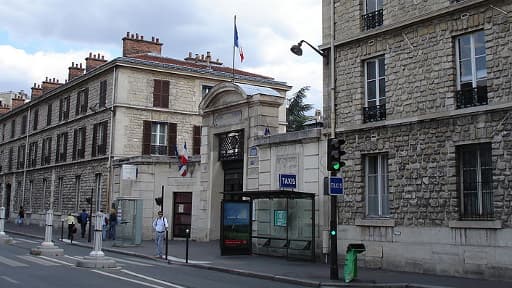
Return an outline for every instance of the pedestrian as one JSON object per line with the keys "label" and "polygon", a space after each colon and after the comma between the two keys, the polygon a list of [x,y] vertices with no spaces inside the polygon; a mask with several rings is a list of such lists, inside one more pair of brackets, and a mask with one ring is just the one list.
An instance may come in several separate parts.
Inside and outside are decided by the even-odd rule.
{"label": "pedestrian", "polygon": [[25,213],[23,206],[20,206],[20,208],[18,214],[17,224],[19,225],[23,225],[24,221]]}
{"label": "pedestrian", "polygon": [[89,216],[87,212],[86,213],[86,209],[82,209],[82,210],[81,214],[80,214],[78,219],[81,227],[81,238],[84,238],[85,236],[87,223],[88,223]]}
{"label": "pedestrian", "polygon": [[110,214],[109,217],[109,238],[113,240],[115,240],[116,236],[117,215],[117,213],[115,209],[112,209]]}
{"label": "pedestrian", "polygon": [[103,219],[102,230],[102,239],[104,242],[107,238],[108,222],[109,221],[108,217],[106,213],[103,213],[103,210],[100,210],[100,217],[104,218]]}
{"label": "pedestrian", "polygon": [[68,231],[68,241],[69,239],[71,243],[73,242],[74,234],[75,232],[76,234],[76,227],[75,225],[77,221],[76,220],[74,216],[69,212],[67,217]]}
{"label": "pedestrian", "polygon": [[160,211],[158,212],[158,216],[153,222],[153,227],[155,230],[156,257],[159,258],[163,258],[163,251],[162,253],[165,234],[165,233],[168,227],[168,223],[166,218],[162,216],[164,212]]}

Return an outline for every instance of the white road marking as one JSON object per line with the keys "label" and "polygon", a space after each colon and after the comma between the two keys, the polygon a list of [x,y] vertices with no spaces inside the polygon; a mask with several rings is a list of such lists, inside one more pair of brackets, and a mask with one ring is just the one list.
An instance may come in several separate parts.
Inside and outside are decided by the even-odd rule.
{"label": "white road marking", "polygon": [[29,265],[19,262],[18,262],[2,256],[0,256],[0,262],[1,262],[10,266],[15,267],[26,267]]}
{"label": "white road marking", "polygon": [[46,266],[55,266],[59,265],[59,264],[44,260],[40,259],[37,257],[26,255],[18,255],[17,257],[21,258],[25,260],[39,264]]}
{"label": "white road marking", "polygon": [[24,242],[36,244],[36,243],[40,243],[41,242],[30,240],[29,240],[21,238],[14,238],[15,240]]}
{"label": "white road marking", "polygon": [[38,256],[38,257],[51,261],[62,264],[70,266],[74,266],[74,264],[68,263],[64,261],[59,260],[44,256]]}
{"label": "white road marking", "polygon": [[141,266],[150,267],[154,266],[150,264],[146,264],[138,262],[128,260],[120,258],[118,258],[110,257],[116,261],[123,262],[136,265]]}
{"label": "white road marking", "polygon": [[9,282],[13,283],[14,284],[19,284],[19,282],[10,278],[6,276],[2,276],[4,275],[0,276],[0,278],[2,278]]}
{"label": "white road marking", "polygon": [[131,282],[150,287],[157,288],[163,288],[165,287],[155,285],[148,283],[140,281],[127,278],[120,276],[97,270],[91,270],[91,271],[107,276],[115,278],[120,279]]}
{"label": "white road marking", "polygon": [[[167,259],[172,261],[184,263],[186,262],[186,260],[181,258],[177,258],[172,256],[168,256]],[[194,261],[189,259],[188,263],[199,264],[208,264],[212,262],[208,261]]]}
{"label": "white road marking", "polygon": [[143,275],[139,274],[126,270],[122,269],[124,270],[120,270],[120,271],[137,277],[152,281],[172,287],[177,288],[184,288],[186,287],[182,286],[167,282],[156,279]]}

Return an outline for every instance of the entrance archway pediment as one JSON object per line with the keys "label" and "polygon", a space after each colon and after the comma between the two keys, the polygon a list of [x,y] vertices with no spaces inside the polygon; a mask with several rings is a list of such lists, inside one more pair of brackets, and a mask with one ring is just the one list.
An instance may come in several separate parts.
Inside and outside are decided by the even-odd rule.
{"label": "entrance archway pediment", "polygon": [[207,93],[201,102],[199,106],[201,112],[206,112],[214,110],[217,110],[240,104],[247,102],[247,96],[243,90],[237,85],[232,83],[223,83],[215,86]]}

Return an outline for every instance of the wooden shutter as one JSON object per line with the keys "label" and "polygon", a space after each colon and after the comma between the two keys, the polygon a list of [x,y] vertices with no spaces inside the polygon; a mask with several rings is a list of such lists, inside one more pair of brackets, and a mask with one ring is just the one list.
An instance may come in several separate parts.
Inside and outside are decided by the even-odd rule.
{"label": "wooden shutter", "polygon": [[76,160],[77,158],[77,147],[78,133],[78,129],[75,129],[73,135],[73,139],[72,156],[72,160]]}
{"label": "wooden shutter", "polygon": [[142,155],[150,155],[151,153],[151,129],[152,125],[151,121],[143,121],[143,126],[142,145]]}
{"label": "wooden shutter", "polygon": [[70,107],[70,98],[69,96],[65,98],[66,102],[65,104],[66,106],[66,112],[64,116],[65,119],[69,119]]}
{"label": "wooden shutter", "polygon": [[52,143],[52,138],[50,138],[52,137],[48,138],[48,148],[47,148],[48,150],[46,158],[47,162],[45,163],[50,164],[51,162],[51,157],[52,149],[51,151]]}
{"label": "wooden shutter", "polygon": [[56,163],[59,162],[60,162],[60,152],[61,146],[60,146],[62,135],[57,135],[57,139],[56,152]]}
{"label": "wooden shutter", "polygon": [[88,98],[89,90],[87,87],[84,91],[83,96],[81,100],[82,104],[81,112],[85,114],[87,112],[88,102]]}
{"label": "wooden shutter", "polygon": [[169,108],[169,88],[170,82],[166,80],[162,80],[161,83],[162,83],[161,94],[161,107],[165,108]]}
{"label": "wooden shutter", "polygon": [[77,98],[75,108],[75,115],[76,117],[79,116],[80,112],[81,104],[83,100],[83,95],[82,91],[79,91],[77,94]]}
{"label": "wooden shutter", "polygon": [[59,121],[62,121],[63,118],[64,100],[62,97],[60,100],[59,98]]}
{"label": "wooden shutter", "polygon": [[81,145],[80,149],[79,158],[82,159],[85,157],[85,151],[86,133],[86,128],[84,127],[80,129],[82,129],[81,138]]}
{"label": "wooden shutter", "polygon": [[174,156],[175,154],[177,142],[177,124],[175,123],[168,123],[168,148],[168,155],[170,156]]}
{"label": "wooden shutter", "polygon": [[98,124],[94,124],[93,129],[92,149],[92,152],[91,150],[92,157],[96,157],[97,143],[97,136]]}
{"label": "wooden shutter", "polygon": [[39,108],[36,108],[34,112],[34,116],[33,131],[36,131],[38,128],[39,110]]}
{"label": "wooden shutter", "polygon": [[201,138],[201,126],[193,126],[193,144],[192,155],[198,155],[200,154]]}
{"label": "wooden shutter", "polygon": [[100,92],[99,103],[99,107],[101,108],[106,106],[106,98],[107,86],[107,82],[108,81],[104,80],[100,82]]}
{"label": "wooden shutter", "polygon": [[64,143],[62,151],[62,161],[64,161],[64,163],[67,159],[68,139],[68,134],[66,131],[64,134],[64,140],[63,138]]}
{"label": "wooden shutter", "polygon": [[153,100],[153,107],[160,107],[161,105],[161,97],[162,81],[157,79],[154,79],[154,83]]}
{"label": "wooden shutter", "polygon": [[103,136],[101,146],[101,154],[104,155],[106,154],[108,137],[107,139],[108,127],[108,121],[104,121],[102,125],[103,126],[102,129]]}
{"label": "wooden shutter", "polygon": [[52,107],[53,103],[49,103],[47,106],[47,116],[46,123],[47,121],[47,126],[50,126],[51,125],[52,113]]}

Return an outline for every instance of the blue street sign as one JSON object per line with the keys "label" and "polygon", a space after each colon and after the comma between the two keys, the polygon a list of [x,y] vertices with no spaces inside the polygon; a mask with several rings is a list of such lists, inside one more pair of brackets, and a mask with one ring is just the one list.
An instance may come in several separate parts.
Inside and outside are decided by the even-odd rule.
{"label": "blue street sign", "polygon": [[290,188],[295,189],[296,187],[296,175],[292,174],[279,174],[280,179],[279,183],[279,187],[282,188]]}
{"label": "blue street sign", "polygon": [[341,177],[330,177],[329,184],[330,189],[329,190],[329,194],[332,195],[342,195],[344,194],[343,183],[343,178]]}

